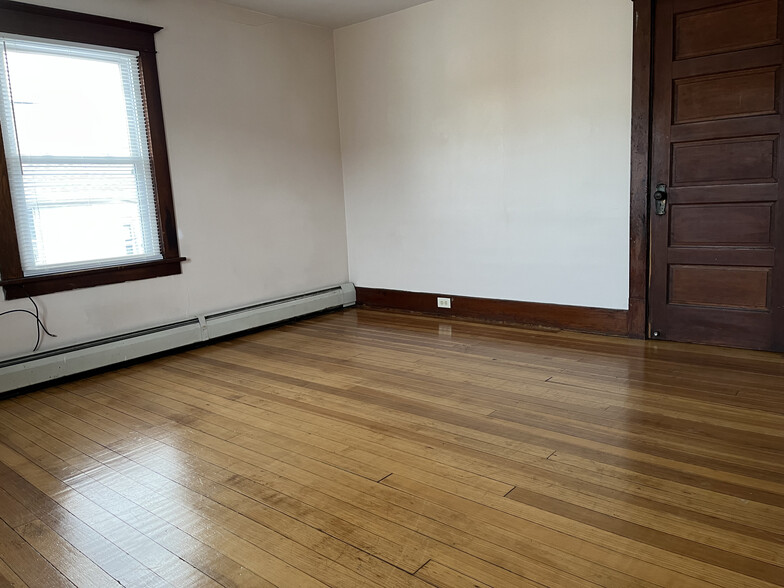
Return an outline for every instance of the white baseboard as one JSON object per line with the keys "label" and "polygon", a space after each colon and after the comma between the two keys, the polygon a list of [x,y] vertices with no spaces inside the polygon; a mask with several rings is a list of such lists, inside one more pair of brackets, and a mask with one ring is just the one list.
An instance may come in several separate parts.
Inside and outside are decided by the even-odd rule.
{"label": "white baseboard", "polygon": [[8,392],[22,388],[110,366],[206,341],[327,310],[350,306],[357,302],[353,284],[344,284],[317,291],[208,315],[201,315],[185,321],[79,345],[28,356],[0,363],[0,393]]}

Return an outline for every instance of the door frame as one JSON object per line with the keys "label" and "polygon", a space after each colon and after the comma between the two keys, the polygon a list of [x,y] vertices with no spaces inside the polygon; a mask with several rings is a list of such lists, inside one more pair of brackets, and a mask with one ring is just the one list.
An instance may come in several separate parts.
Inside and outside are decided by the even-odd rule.
{"label": "door frame", "polygon": [[629,308],[627,315],[627,328],[629,337],[646,339],[648,334],[649,259],[650,239],[649,207],[652,103],[653,13],[655,0],[632,0],[634,14],[632,80],[631,161],[630,216],[630,259]]}

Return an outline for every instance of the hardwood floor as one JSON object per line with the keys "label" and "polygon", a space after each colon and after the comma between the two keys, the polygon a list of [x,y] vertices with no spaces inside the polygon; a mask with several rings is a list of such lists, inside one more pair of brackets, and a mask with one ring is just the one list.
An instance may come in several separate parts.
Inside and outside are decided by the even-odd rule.
{"label": "hardwood floor", "polygon": [[740,587],[784,585],[784,360],[781,355],[485,325],[363,310],[345,310],[0,402],[0,582],[23,586],[307,586],[466,587],[485,586]]}

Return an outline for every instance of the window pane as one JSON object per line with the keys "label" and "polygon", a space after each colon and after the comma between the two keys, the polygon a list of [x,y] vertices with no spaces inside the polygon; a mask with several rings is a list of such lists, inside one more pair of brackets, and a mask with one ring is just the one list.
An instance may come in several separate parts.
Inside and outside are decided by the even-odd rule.
{"label": "window pane", "polygon": [[13,93],[14,114],[21,156],[55,155],[60,156],[130,156],[128,115],[119,63],[64,56],[33,53],[9,49],[7,53],[7,66]]}
{"label": "window pane", "polygon": [[158,225],[137,54],[39,41],[41,40],[0,39],[5,68],[0,69],[0,105],[11,189],[24,275],[33,275],[161,258]]}
{"label": "window pane", "polygon": [[137,175],[133,164],[106,165],[25,165],[24,186],[28,197],[30,221],[35,236],[33,242],[36,266],[42,266],[144,255],[146,251],[143,235],[143,221],[137,195]]}

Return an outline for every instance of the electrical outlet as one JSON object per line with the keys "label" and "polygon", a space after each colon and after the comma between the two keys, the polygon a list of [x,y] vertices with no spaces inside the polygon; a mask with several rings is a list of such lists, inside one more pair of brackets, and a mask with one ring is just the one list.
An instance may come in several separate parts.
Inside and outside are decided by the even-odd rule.
{"label": "electrical outlet", "polygon": [[451,308],[451,298],[439,297],[437,299],[437,304],[438,308],[447,308],[447,309]]}

